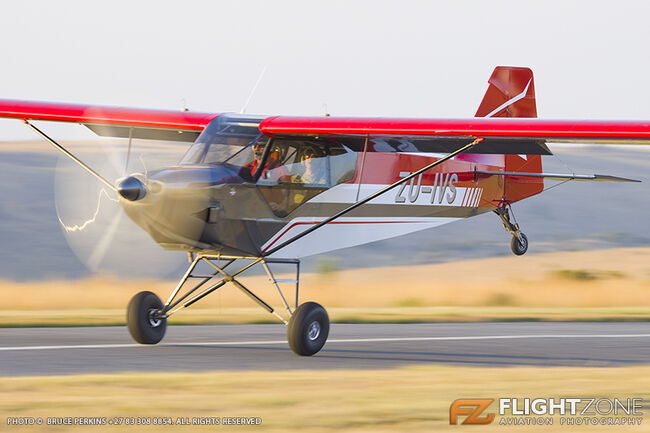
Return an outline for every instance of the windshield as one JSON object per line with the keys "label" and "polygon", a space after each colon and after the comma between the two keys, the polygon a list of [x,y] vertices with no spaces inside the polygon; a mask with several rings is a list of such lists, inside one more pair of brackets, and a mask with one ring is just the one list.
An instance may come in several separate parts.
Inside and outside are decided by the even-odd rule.
{"label": "windshield", "polygon": [[261,134],[258,127],[264,117],[250,116],[231,114],[225,114],[217,117],[211,121],[180,161],[180,165],[193,164],[222,164],[227,163],[237,166],[241,166],[251,161],[253,157],[250,145],[256,141]]}

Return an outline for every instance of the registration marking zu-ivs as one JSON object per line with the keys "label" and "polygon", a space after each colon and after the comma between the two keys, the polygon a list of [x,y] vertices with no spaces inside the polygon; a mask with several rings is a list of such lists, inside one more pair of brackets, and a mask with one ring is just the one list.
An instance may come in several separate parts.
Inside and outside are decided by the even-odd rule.
{"label": "registration marking zu-ivs", "polygon": [[[436,173],[433,185],[422,185],[422,174],[399,187],[394,198],[394,203],[401,204],[417,204],[444,205],[468,207],[478,207],[483,192],[483,188],[473,187],[468,188],[457,186],[459,179],[457,173]],[[400,179],[408,176],[411,172],[399,172]]]}

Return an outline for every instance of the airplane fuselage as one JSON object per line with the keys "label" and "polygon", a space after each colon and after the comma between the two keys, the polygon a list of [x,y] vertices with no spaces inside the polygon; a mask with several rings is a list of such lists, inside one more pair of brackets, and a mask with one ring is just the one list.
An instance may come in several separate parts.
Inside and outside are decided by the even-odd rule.
{"label": "airplane fuselage", "polygon": [[[192,146],[180,164],[151,172],[146,179],[139,175],[145,190],[138,200],[120,199],[126,213],[158,243],[166,249],[219,254],[226,256],[258,256],[356,202],[443,157],[445,153],[423,152],[418,149],[423,144],[404,138],[393,140],[370,138],[344,140],[328,137],[265,137],[252,127],[227,131],[227,116],[214,121]],[[494,154],[463,154],[410,180],[283,250],[281,257],[301,257],[389,238],[437,226],[483,213],[541,191],[543,180],[521,180],[516,191],[503,176],[484,176],[476,173],[482,171],[497,172],[531,165],[541,169],[541,157]],[[252,148],[265,149],[264,160],[256,163]],[[247,169],[247,164],[260,167],[254,178]],[[300,157],[306,152],[315,153],[308,163]],[[237,118],[238,127],[244,122]]]}

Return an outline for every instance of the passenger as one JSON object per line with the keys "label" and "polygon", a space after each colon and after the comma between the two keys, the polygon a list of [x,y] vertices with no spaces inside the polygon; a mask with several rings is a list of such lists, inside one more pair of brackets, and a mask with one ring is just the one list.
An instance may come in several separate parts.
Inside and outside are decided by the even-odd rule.
{"label": "passenger", "polygon": [[301,164],[303,169],[303,174],[296,174],[292,176],[292,183],[300,183],[309,185],[326,184],[326,160],[317,156],[315,148],[308,148],[303,152]]}

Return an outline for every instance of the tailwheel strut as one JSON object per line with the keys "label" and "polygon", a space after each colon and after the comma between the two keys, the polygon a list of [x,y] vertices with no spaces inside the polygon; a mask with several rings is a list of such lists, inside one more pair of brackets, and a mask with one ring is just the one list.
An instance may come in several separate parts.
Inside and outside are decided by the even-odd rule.
{"label": "tailwheel strut", "polygon": [[[227,257],[222,265],[222,256],[198,255],[191,258],[192,262],[164,305],[156,295],[150,292],[141,292],[135,295],[129,304],[127,316],[128,329],[135,341],[144,344],[156,344],[163,339],[166,329],[167,319],[177,312],[192,305],[198,301],[229,283],[233,285],[265,310],[276,317],[287,326],[287,337],[290,348],[297,354],[303,356],[312,356],[324,346],[329,333],[329,317],[322,306],[314,302],[299,303],[299,290],[300,260],[271,259],[262,257]],[[271,283],[275,286],[286,311],[287,319],[237,279],[238,276],[258,263],[262,264]],[[277,279],[271,270],[270,264],[287,264],[295,266],[295,279]],[[284,283],[295,284],[295,304],[293,309],[279,286]],[[248,264],[233,273],[225,270],[238,260],[250,260]],[[197,266],[203,262],[210,266],[212,272],[200,274],[196,272]],[[197,280],[199,282],[179,296],[189,280]]]}
{"label": "tailwheel strut", "polygon": [[512,235],[511,244],[511,250],[516,255],[522,255],[526,253],[528,248],[528,237],[521,231],[513,213],[510,204],[496,209],[494,211],[501,219],[505,230]]}

